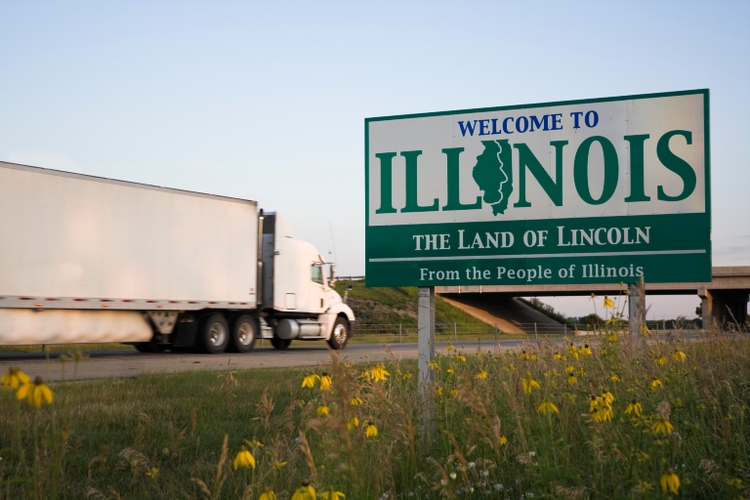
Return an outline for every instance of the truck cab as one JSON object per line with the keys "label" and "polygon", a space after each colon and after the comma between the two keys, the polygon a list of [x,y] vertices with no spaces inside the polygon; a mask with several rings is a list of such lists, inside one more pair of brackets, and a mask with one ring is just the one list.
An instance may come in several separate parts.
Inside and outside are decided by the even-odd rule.
{"label": "truck cab", "polygon": [[262,278],[259,309],[267,328],[261,328],[262,338],[270,338],[275,347],[285,349],[293,339],[308,340],[326,340],[332,348],[342,349],[351,334],[355,315],[333,288],[334,266],[323,259],[312,244],[293,238],[286,220],[275,213],[262,214],[262,248],[260,266]]}

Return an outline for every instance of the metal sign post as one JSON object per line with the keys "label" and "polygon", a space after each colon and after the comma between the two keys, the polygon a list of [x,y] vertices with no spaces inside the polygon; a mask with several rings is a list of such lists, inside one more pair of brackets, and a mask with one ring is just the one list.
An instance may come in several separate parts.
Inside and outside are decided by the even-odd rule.
{"label": "metal sign post", "polygon": [[642,329],[645,324],[645,287],[642,279],[641,283],[633,284],[628,284],[628,316],[630,332],[634,339],[638,342],[642,333]]}
{"label": "metal sign post", "polygon": [[434,373],[429,364],[434,361],[435,322],[435,302],[434,287],[418,287],[418,355],[419,377],[419,388],[424,407],[423,418],[423,437],[431,439],[434,433],[433,414],[433,406],[431,390],[434,379]]}

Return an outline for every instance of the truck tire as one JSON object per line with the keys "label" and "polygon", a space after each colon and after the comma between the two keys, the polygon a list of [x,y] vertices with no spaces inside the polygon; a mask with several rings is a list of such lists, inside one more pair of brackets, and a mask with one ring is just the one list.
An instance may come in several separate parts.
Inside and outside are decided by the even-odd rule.
{"label": "truck tire", "polygon": [[278,350],[286,350],[291,343],[291,340],[287,339],[282,339],[278,337],[274,336],[271,340],[271,345]]}
{"label": "truck tire", "polygon": [[227,322],[223,315],[219,313],[214,313],[205,318],[199,330],[199,337],[200,345],[205,353],[218,354],[225,351],[229,343],[230,338],[229,331],[229,327]]}
{"label": "truck tire", "polygon": [[254,348],[258,330],[256,319],[246,313],[235,318],[232,323],[231,338],[229,346],[233,352],[246,353],[250,351]]}
{"label": "truck tire", "polygon": [[342,350],[346,345],[350,335],[350,329],[349,322],[344,318],[338,317],[335,322],[333,328],[328,344],[333,350]]}

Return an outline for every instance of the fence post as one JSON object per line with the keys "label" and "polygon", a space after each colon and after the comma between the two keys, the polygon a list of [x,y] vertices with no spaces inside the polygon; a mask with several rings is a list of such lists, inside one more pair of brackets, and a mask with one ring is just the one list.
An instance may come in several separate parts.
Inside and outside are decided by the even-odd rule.
{"label": "fence post", "polygon": [[495,339],[496,345],[498,342],[498,330],[497,323],[494,323],[495,331]]}
{"label": "fence post", "polygon": [[564,326],[564,335],[567,336],[567,326],[566,324],[562,325]]}
{"label": "fence post", "polygon": [[400,322],[399,327],[399,343],[402,343],[402,325]]}
{"label": "fence post", "polygon": [[453,325],[454,341],[457,341],[457,331],[456,322],[454,322]]}
{"label": "fence post", "polygon": [[535,339],[538,340],[537,324],[535,321],[534,323]]}

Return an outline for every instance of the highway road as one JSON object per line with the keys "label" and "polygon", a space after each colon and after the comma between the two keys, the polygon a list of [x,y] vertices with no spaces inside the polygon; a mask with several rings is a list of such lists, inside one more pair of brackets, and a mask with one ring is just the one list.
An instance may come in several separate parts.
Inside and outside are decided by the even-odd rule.
{"label": "highway road", "polygon": [[[324,366],[331,363],[331,352],[325,344],[308,344],[300,342],[292,345],[286,350],[280,351],[269,346],[257,347],[250,353],[244,354],[227,353],[218,355],[187,353],[141,353],[134,351],[98,351],[87,353],[90,357],[78,363],[76,380],[85,380],[109,378],[132,378],[142,374],[159,373],[173,373],[198,370],[215,371],[237,370],[270,367]],[[0,354],[0,373],[6,373],[10,366],[16,366],[33,378],[39,374],[47,381],[71,380],[73,376],[74,363],[70,360],[63,364],[59,360],[59,353],[50,356],[49,360],[41,353],[28,354]],[[340,354],[340,359],[347,363],[378,361],[416,359],[418,355],[418,343],[405,343],[386,346],[382,344],[349,344]],[[454,342],[454,346],[466,353],[476,353],[478,346],[484,352],[495,352],[495,341],[487,341],[480,344],[475,340],[470,343]],[[525,344],[524,340],[502,340],[499,349],[513,349]],[[437,342],[436,351],[445,353],[446,342]]]}
{"label": "highway road", "polygon": [[[142,374],[171,373],[200,370],[211,371],[239,370],[269,367],[297,367],[330,365],[331,353],[326,344],[297,342],[282,352],[268,345],[255,348],[251,353],[243,354],[226,353],[218,355],[191,353],[141,353],[134,351],[98,351],[86,353],[91,356],[78,364],[76,380],[85,380],[115,378],[132,378]],[[73,362],[69,361],[64,364],[59,361],[59,353],[51,354],[48,360],[43,353],[23,354],[0,354],[0,373],[6,373],[10,366],[17,366],[32,378],[40,374],[47,381],[71,380],[73,376]],[[418,346],[416,342],[398,344],[349,344],[340,354],[340,359],[346,363],[414,359],[418,358]],[[536,346],[536,341],[507,339],[498,341],[464,341],[453,342],[454,346],[466,354],[476,353],[478,349],[488,354],[497,350],[520,349],[523,345]],[[436,342],[436,351],[446,355],[448,342]],[[698,333],[681,334],[682,340],[696,340],[702,337]],[[562,336],[547,341],[563,346],[564,340]],[[575,337],[575,343],[581,346],[587,341],[587,337]],[[600,342],[600,338],[591,338],[592,343]],[[656,338],[652,337],[647,341],[654,342]]]}

